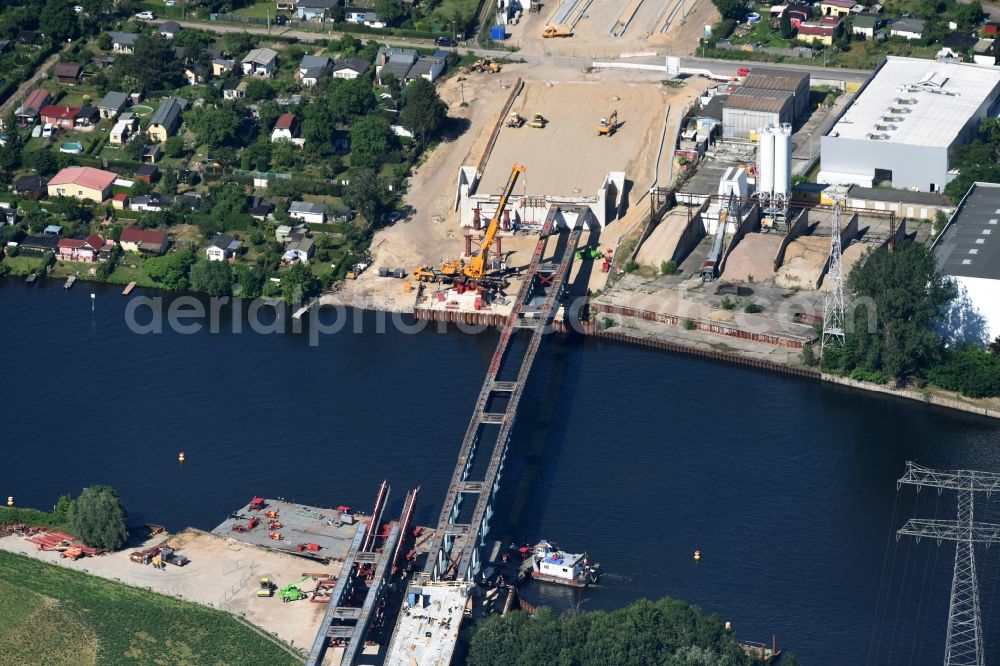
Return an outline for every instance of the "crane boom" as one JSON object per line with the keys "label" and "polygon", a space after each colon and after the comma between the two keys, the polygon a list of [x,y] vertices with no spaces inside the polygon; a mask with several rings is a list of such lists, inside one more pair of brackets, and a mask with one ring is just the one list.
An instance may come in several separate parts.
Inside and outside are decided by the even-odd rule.
{"label": "crane boom", "polygon": [[489,251],[499,229],[500,221],[519,175],[525,171],[525,166],[514,163],[509,179],[503,190],[496,212],[490,221],[482,242],[479,255],[472,258],[463,270],[464,275],[471,280],[481,280],[484,275]]}

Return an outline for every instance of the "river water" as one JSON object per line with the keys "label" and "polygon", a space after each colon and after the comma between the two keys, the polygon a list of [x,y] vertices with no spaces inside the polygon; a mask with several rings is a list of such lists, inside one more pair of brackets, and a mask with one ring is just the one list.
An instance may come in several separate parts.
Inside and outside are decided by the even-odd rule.
{"label": "river water", "polygon": [[[933,664],[942,662],[954,546],[891,536],[909,517],[954,518],[956,497],[895,487],[908,459],[931,467],[1000,470],[1000,424],[985,419],[803,380],[614,344],[553,336],[544,343],[522,402],[500,494],[494,536],[528,542],[547,537],[570,549],[585,549],[608,571],[600,586],[586,591],[530,586],[525,596],[561,608],[612,609],[640,597],[675,596],[729,619],[743,639],[768,640],[773,633],[806,664]],[[387,477],[394,488],[391,510],[398,514],[406,488],[422,486],[417,522],[435,524],[466,426],[498,333],[378,331],[378,317],[370,312],[312,346],[308,334],[235,333],[224,311],[219,332],[136,334],[124,322],[127,302],[117,289],[79,283],[67,293],[58,282],[31,286],[0,280],[3,418],[0,496],[14,495],[19,506],[49,507],[60,493],[75,493],[90,483],[109,483],[119,490],[133,522],[212,528],[253,495],[280,496],[320,506],[350,505],[368,510],[379,482]],[[1000,549],[977,551],[988,656],[1000,656]],[[978,499],[976,519],[1000,521],[997,500]]]}

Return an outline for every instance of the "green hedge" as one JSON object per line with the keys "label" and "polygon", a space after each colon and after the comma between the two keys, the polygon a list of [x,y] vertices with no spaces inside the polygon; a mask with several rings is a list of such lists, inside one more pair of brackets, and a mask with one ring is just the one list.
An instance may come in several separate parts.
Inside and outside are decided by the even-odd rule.
{"label": "green hedge", "polygon": [[55,516],[54,514],[30,508],[10,507],[4,506],[0,508],[0,525],[8,525],[25,524],[33,526],[37,526],[54,527],[64,529],[69,529],[65,522]]}

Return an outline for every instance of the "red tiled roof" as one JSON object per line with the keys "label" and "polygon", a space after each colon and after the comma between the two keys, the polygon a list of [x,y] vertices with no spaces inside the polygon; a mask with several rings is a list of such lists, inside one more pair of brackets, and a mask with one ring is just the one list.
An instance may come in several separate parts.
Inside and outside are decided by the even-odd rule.
{"label": "red tiled roof", "polygon": [[79,239],[60,238],[57,243],[58,247],[78,248],[82,248],[86,245],[86,241]]}
{"label": "red tiled roof", "polygon": [[835,27],[828,25],[822,25],[801,23],[798,29],[798,34],[802,35],[823,36],[832,36]]}
{"label": "red tiled roof", "polygon": [[853,0],[821,0],[820,5],[826,5],[836,7],[844,9],[851,9],[857,3]]}
{"label": "red tiled roof", "polygon": [[50,97],[50,93],[46,89],[40,88],[33,91],[27,96],[22,105],[25,108],[30,108],[39,109],[49,101]]}
{"label": "red tiled roof", "polygon": [[295,116],[291,113],[285,113],[280,115],[276,122],[275,127],[277,129],[291,129],[291,128],[295,122]]}
{"label": "red tiled roof", "polygon": [[49,105],[44,107],[40,110],[40,114],[43,116],[62,119],[74,119],[79,111],[79,107],[60,106],[54,105]]}
{"label": "red tiled roof", "polygon": [[105,240],[98,234],[95,233],[90,235],[86,239],[86,243],[91,247],[96,250],[98,250],[105,246]]}
{"label": "red tiled roof", "polygon": [[130,226],[122,230],[120,237],[120,242],[148,243],[156,245],[162,245],[166,239],[166,233],[152,230],[144,230],[134,226]]}
{"label": "red tiled roof", "polygon": [[118,201],[125,201],[128,199],[128,195],[125,193],[118,193],[113,196],[113,200]]}
{"label": "red tiled roof", "polygon": [[71,184],[102,191],[111,185],[118,176],[114,173],[90,167],[68,167],[61,170],[49,181],[48,185],[58,185]]}

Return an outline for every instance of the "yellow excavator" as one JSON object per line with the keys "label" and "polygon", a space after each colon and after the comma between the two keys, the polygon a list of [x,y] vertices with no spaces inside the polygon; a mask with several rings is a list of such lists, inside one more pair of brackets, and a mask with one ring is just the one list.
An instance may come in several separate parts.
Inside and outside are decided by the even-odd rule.
{"label": "yellow excavator", "polygon": [[609,118],[601,118],[598,128],[598,136],[612,136],[616,131],[618,127],[618,115],[617,110],[614,110]]}
{"label": "yellow excavator", "polygon": [[504,188],[496,211],[488,225],[477,256],[472,257],[466,265],[460,258],[443,262],[438,270],[428,266],[419,267],[413,271],[413,278],[423,282],[457,282],[485,286],[491,288],[502,288],[503,280],[492,278],[486,274],[489,253],[500,227],[500,223],[518,178],[526,170],[523,165],[515,164]]}

